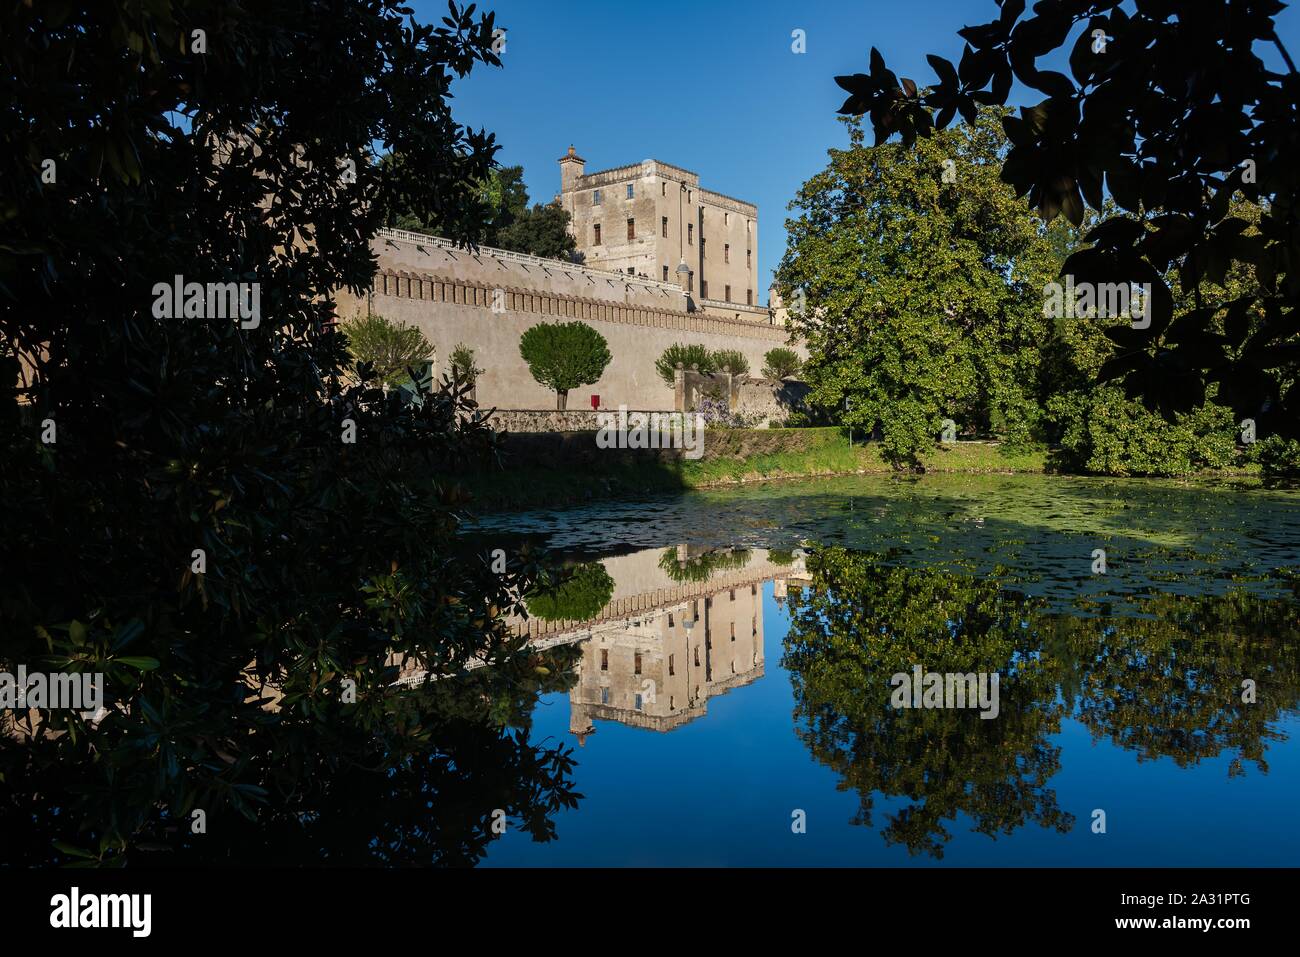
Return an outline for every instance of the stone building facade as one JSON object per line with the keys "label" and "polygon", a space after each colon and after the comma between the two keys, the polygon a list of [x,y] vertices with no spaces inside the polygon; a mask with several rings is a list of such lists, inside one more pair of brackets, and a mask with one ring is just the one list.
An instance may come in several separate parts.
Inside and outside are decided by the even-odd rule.
{"label": "stone building facade", "polygon": [[598,382],[570,392],[568,409],[615,408],[670,412],[676,407],[674,384],[659,377],[654,364],[666,348],[678,343],[741,351],[756,375],[768,351],[781,345],[804,352],[766,306],[757,305],[757,211],[754,205],[700,188],[697,174],[656,161],[589,174],[573,149],[561,160],[562,202],[568,209],[584,262],[579,264],[486,247],[465,250],[435,236],[384,228],[371,243],[379,266],[372,288],[358,296],[341,289],[335,296],[339,320],[374,313],[421,329],[432,344],[431,369],[437,378],[449,374],[451,353],[461,343],[472,349],[479,369],[474,396],[481,407],[508,410],[555,410],[555,394],[535,381],[519,352],[520,336],[537,322],[583,321],[604,335],[613,359]]}
{"label": "stone building facade", "polygon": [[766,351],[789,343],[786,330],[773,324],[764,309],[761,320],[738,318],[735,312],[696,308],[675,284],[484,247],[472,252],[434,237],[397,230],[381,230],[371,244],[380,265],[371,289],[358,296],[341,289],[335,294],[338,319],[374,313],[421,329],[434,347],[433,370],[436,376],[448,375],[451,351],[462,342],[475,351],[475,364],[483,370],[476,383],[476,398],[482,408],[554,410],[555,394],[535,381],[519,352],[520,336],[535,323],[581,320],[604,335],[613,358],[600,380],[569,394],[570,409],[591,408],[591,397],[599,397],[600,407],[673,411],[675,387],[658,376],[654,361],[674,343],[699,343],[712,350],[735,349],[744,353],[752,369],[761,369]]}
{"label": "stone building facade", "polygon": [[586,174],[584,160],[571,148],[561,159],[561,192],[558,199],[570,215],[570,228],[587,265],[678,284],[709,311],[734,313],[738,318],[759,322],[769,322],[768,310],[760,304],[758,281],[758,218],[756,205],[700,187],[698,174],[656,159]]}

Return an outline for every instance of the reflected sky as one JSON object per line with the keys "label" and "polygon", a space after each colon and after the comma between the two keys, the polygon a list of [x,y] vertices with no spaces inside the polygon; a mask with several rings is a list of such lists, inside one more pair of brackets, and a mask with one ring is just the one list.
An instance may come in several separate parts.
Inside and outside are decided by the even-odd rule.
{"label": "reflected sky", "polygon": [[[570,629],[580,654],[573,688],[545,695],[533,715],[533,740],[571,743],[579,806],[556,815],[556,840],[542,845],[510,831],[487,850],[487,865],[1293,865],[1300,855],[1300,829],[1292,813],[1300,787],[1300,622],[1293,569],[1300,568],[1300,500],[1293,492],[1212,490],[1198,485],[1010,477],[927,477],[919,480],[851,479],[694,494],[641,506],[611,505],[510,517],[509,527],[589,560],[601,554],[617,585],[603,620]],[[890,709],[888,677],[913,662],[937,671],[1000,670],[1003,714],[985,723],[973,711]],[[682,587],[667,572],[710,564],[717,570]],[[1098,546],[1111,558],[1105,576],[1091,571]],[[1242,703],[1242,680],[1254,681],[1255,701]],[[806,834],[791,831],[794,812],[805,812]],[[1094,833],[1098,810],[1105,812],[1105,833]]]}

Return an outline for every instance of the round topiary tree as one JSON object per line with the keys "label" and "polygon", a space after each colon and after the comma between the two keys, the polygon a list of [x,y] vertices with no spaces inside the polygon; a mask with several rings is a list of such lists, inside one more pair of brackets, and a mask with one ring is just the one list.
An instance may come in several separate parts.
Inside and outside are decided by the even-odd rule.
{"label": "round topiary tree", "polygon": [[792,376],[797,375],[803,365],[797,353],[790,349],[781,347],[771,349],[764,355],[765,363],[763,371],[765,377],[773,379],[781,379]]}
{"label": "round topiary tree", "polygon": [[592,384],[598,381],[611,360],[607,342],[603,336],[585,323],[575,321],[566,323],[543,323],[527,329],[520,339],[520,354],[527,363],[535,380],[556,392],[558,410],[566,409],[568,391],[582,385]]}

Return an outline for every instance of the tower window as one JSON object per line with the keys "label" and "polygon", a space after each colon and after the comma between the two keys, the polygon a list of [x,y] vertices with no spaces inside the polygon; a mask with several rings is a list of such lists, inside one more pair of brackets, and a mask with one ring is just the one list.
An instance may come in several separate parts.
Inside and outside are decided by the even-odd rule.
{"label": "tower window", "polygon": [[[725,302],[731,302],[731,289],[730,285],[725,285]],[[734,591],[733,593],[733,601],[734,599]]]}
{"label": "tower window", "polygon": [[730,259],[729,258],[730,244],[724,244],[724,263],[729,263]]}
{"label": "tower window", "polygon": [[661,217],[661,231],[663,239],[668,237],[668,217]]}
{"label": "tower window", "polygon": [[594,245],[601,245],[601,228],[600,224],[594,224]]}
{"label": "tower window", "polygon": [[608,649],[601,649],[601,671],[608,671]]}
{"label": "tower window", "polygon": [[634,659],[634,673],[638,675],[642,674],[642,656],[640,652],[636,652]]}
{"label": "tower window", "polygon": [[663,265],[662,268],[663,281],[668,283],[669,279],[669,265]]}
{"label": "tower window", "polygon": [[630,183],[626,187],[626,198],[630,199],[634,198],[634,185]]}
{"label": "tower window", "polygon": [[753,289],[747,289],[747,304],[753,306]]}
{"label": "tower window", "polygon": [[592,205],[601,205],[601,191],[598,189],[593,191],[592,196]]}
{"label": "tower window", "polygon": [[693,224],[687,223],[687,239],[688,245],[693,245]]}
{"label": "tower window", "polygon": [[635,218],[628,218],[626,222],[627,228],[627,239],[631,240],[635,238]]}

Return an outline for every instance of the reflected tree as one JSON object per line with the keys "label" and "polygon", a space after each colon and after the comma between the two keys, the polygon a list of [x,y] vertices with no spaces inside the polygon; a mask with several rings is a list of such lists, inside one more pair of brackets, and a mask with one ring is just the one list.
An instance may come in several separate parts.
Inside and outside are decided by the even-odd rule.
{"label": "reflected tree", "polygon": [[[881,832],[887,841],[940,858],[951,835],[946,825],[960,813],[970,817],[974,830],[993,836],[1032,823],[1068,832],[1075,818],[1060,809],[1048,782],[1060,768],[1060,750],[1049,742],[1066,714],[1082,722],[1095,738],[1134,752],[1138,761],[1167,757],[1182,767],[1230,754],[1229,776],[1244,774],[1246,761],[1267,773],[1266,744],[1281,737],[1275,723],[1300,702],[1300,623],[1295,616],[1297,583],[1290,578],[1291,599],[1268,599],[1242,589],[1219,596],[1155,594],[1133,604],[1129,618],[1050,613],[1037,603],[999,586],[1000,575],[981,580],[928,569],[892,567],[890,558],[818,546],[807,557],[811,586],[790,596],[791,621],[783,662],[792,675],[799,733],[815,757],[839,773],[843,787],[858,791],[861,804],[855,823],[870,825],[875,794],[905,801]],[[1000,672],[1000,715],[984,721],[975,710],[891,708],[889,678],[920,663],[927,672]],[[1243,701],[1243,682],[1249,679],[1257,690],[1254,703]]]}
{"label": "reflected tree", "polygon": [[[74,792],[85,779],[75,768],[55,764],[38,767],[42,777],[6,794],[0,821],[7,842],[6,861],[30,865],[77,864],[284,866],[471,866],[481,860],[503,827],[522,831],[538,842],[556,837],[554,815],[581,800],[573,787],[571,751],[562,746],[530,743],[531,715],[540,694],[569,690],[577,649],[565,646],[537,654],[523,650],[493,665],[388,694],[382,736],[335,723],[300,727],[296,748],[279,749],[275,736],[254,734],[244,752],[246,784],[232,800],[180,809],[151,804],[138,810],[144,820],[129,851],[113,853],[111,819],[69,815],[69,806],[53,807],[31,795]],[[204,833],[194,833],[194,810],[203,810]],[[147,791],[135,796],[148,805]]]}
{"label": "reflected tree", "polygon": [[[960,813],[970,816],[974,830],[992,836],[1009,833],[1029,822],[1067,832],[1074,817],[1060,809],[1047,781],[1060,769],[1060,751],[1047,738],[1059,730],[1065,706],[1055,696],[1052,662],[1045,661],[1027,602],[993,584],[922,569],[890,567],[886,559],[834,547],[814,549],[807,560],[812,586],[790,596],[791,624],[783,663],[793,677],[799,733],[816,758],[840,774],[843,788],[857,790],[861,804],[854,823],[871,826],[875,792],[907,800],[881,831],[887,842],[939,858],[951,835],[947,825]],[[918,664],[927,671],[1000,673],[1000,712],[996,719],[982,719],[977,710],[895,709],[890,705],[890,677]]]}

